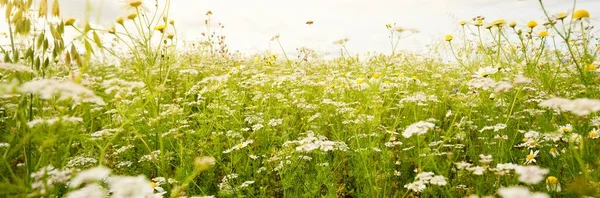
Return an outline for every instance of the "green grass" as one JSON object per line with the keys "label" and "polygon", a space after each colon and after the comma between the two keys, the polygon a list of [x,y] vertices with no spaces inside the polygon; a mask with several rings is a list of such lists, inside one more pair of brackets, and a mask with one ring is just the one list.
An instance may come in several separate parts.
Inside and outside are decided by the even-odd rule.
{"label": "green grass", "polygon": [[[599,47],[593,30],[587,29],[590,19],[557,18],[545,13],[539,13],[556,23],[533,27],[501,21],[485,21],[479,27],[477,20],[460,25],[458,33],[433,47],[428,54],[396,52],[397,40],[408,33],[390,26],[392,52],[367,56],[350,54],[345,46],[346,40],[337,41],[344,53],[340,57],[325,59],[308,49],[301,50],[299,58],[269,54],[243,55],[229,53],[223,36],[207,37],[203,43],[177,47],[175,25],[168,17],[168,6],[116,25],[111,31],[91,28],[85,21],[71,25],[22,14],[37,7],[28,7],[25,1],[0,2],[3,7],[12,7],[13,16],[9,17],[11,45],[2,49],[5,63],[0,64],[0,154],[0,197],[49,197],[106,195],[141,196],[157,193],[164,197],[194,196],[243,197],[423,197],[510,196],[518,186],[553,197],[598,196],[600,154],[596,153],[600,146],[597,130],[600,120],[597,116],[600,79],[597,72]],[[560,111],[543,106],[550,98],[593,99],[555,102]],[[67,28],[79,31],[82,36],[66,42],[62,36]],[[120,53],[119,48],[107,46],[99,37],[113,38],[127,53]],[[43,27],[26,28],[33,21],[42,22]],[[99,60],[99,56],[117,60],[114,64]],[[538,167],[548,171],[520,172]],[[549,36],[539,37],[541,31],[549,31]],[[146,12],[134,6],[134,13]]]}

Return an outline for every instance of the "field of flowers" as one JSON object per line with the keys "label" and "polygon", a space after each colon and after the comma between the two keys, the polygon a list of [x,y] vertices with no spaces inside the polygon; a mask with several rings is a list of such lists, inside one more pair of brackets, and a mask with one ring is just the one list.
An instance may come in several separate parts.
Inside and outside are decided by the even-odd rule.
{"label": "field of flowers", "polygon": [[[59,0],[0,0],[0,6],[7,11],[5,19],[9,27],[1,51],[4,60],[0,65],[0,197],[506,197],[600,197],[600,116],[599,40],[588,11],[573,6],[560,13],[546,13],[541,0],[540,19],[521,24],[502,19],[490,20],[480,16],[457,23],[458,32],[437,38],[441,41],[426,54],[393,51],[384,54],[354,55],[347,52],[344,39],[335,42],[344,53],[338,57],[327,59],[310,49],[300,48],[294,57],[286,53],[249,55],[229,52],[224,36],[209,28],[202,42],[181,44],[177,39],[176,22],[168,18],[168,0],[162,3],[127,0],[128,14],[116,19],[112,28],[100,29],[81,19],[61,19]],[[394,49],[399,38],[417,31],[389,24],[390,42]],[[71,40],[64,35],[69,30],[79,34]],[[206,24],[212,24],[209,11],[206,15]],[[272,41],[285,45],[275,36]]]}

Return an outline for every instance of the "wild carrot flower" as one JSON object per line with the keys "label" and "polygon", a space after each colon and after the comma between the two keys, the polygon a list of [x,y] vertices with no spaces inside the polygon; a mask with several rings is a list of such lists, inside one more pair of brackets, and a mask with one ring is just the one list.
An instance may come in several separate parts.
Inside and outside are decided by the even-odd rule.
{"label": "wild carrot flower", "polygon": [[109,187],[111,192],[112,192],[111,197],[154,197],[154,189],[152,185],[148,179],[144,176],[140,175],[135,177],[133,176],[113,176],[109,177],[106,181]]}
{"label": "wild carrot flower", "polygon": [[577,11],[573,13],[573,19],[578,19],[589,18],[590,16],[589,12],[586,10],[577,10]]}
{"label": "wild carrot flower", "polygon": [[456,167],[458,170],[462,170],[468,168],[472,166],[473,165],[469,163],[464,161],[459,161],[461,162],[457,162],[453,163],[457,166]]}
{"label": "wild carrot flower", "polygon": [[34,69],[33,71],[30,67],[24,65],[7,63],[0,63],[0,70],[2,70],[10,72],[14,71],[15,72],[19,72],[34,73]]}
{"label": "wild carrot flower", "polygon": [[503,198],[548,198],[550,197],[546,194],[538,192],[532,193],[529,189],[525,187],[516,186],[514,187],[503,187],[499,189],[497,193]]}
{"label": "wild carrot flower", "polygon": [[492,155],[486,155],[480,154],[479,156],[480,158],[479,162],[482,163],[487,163],[485,164],[489,163],[493,161],[493,159]]}
{"label": "wild carrot flower", "polygon": [[98,197],[99,198],[103,197],[107,197],[108,193],[108,192],[105,188],[98,184],[94,183],[93,184],[89,184],[82,188],[69,192],[66,196],[66,198],[76,198],[83,197],[94,198]]}
{"label": "wild carrot flower", "polygon": [[553,98],[543,101],[538,104],[541,107],[545,107],[557,110],[563,111],[567,111],[579,116],[584,116],[594,112],[600,111],[600,100],[595,99],[581,98],[573,100],[566,99],[562,98]]}
{"label": "wild carrot flower", "polygon": [[102,166],[97,166],[99,167],[92,168],[78,173],[69,183],[69,187],[72,188],[77,188],[83,184],[90,182],[94,182],[103,180],[110,175],[111,171],[111,170],[107,168]]}
{"label": "wild carrot flower", "polygon": [[49,79],[40,79],[42,80],[31,81],[24,84],[20,87],[19,91],[24,93],[28,93],[39,94],[42,99],[50,99],[55,96],[59,96],[58,100],[62,100],[71,99],[76,103],[86,103],[86,102],[99,104],[100,105],[104,105],[105,103],[102,98],[98,97],[92,90],[87,89],[87,88],[69,81],[65,81],[63,82],[55,80]]}
{"label": "wild carrot flower", "polygon": [[421,135],[427,133],[429,130],[434,128],[436,126],[432,123],[423,121],[419,121],[419,122],[413,124],[407,127],[403,133],[402,134],[405,138],[409,138],[414,135]]}
{"label": "wild carrot flower", "polygon": [[544,180],[544,175],[548,173],[549,171],[548,169],[544,169],[537,166],[518,166],[516,167],[515,168],[515,172],[520,175],[519,176],[519,181],[528,184],[536,184]]}
{"label": "wild carrot flower", "polygon": [[472,172],[472,174],[477,175],[483,175],[487,169],[484,167],[478,166],[474,166],[476,167],[470,167],[465,169]]}

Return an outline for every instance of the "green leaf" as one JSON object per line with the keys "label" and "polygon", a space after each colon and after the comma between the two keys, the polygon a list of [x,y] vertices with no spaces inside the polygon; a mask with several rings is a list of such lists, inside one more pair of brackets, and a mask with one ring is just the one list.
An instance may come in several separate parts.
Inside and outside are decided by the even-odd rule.
{"label": "green leaf", "polygon": [[99,48],[103,48],[103,45],[101,40],[96,31],[93,32],[93,37],[94,41]]}
{"label": "green leaf", "polygon": [[86,39],[84,41],[85,49],[86,47],[86,52],[93,54],[94,53],[93,48],[90,42]]}
{"label": "green leaf", "polygon": [[36,41],[36,49],[39,49],[41,46],[44,40],[45,35],[43,31],[37,38]]}

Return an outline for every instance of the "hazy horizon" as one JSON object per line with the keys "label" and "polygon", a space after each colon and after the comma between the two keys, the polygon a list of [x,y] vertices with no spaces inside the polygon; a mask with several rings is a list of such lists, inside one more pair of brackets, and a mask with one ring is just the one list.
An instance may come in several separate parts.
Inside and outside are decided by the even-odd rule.
{"label": "hazy horizon", "polygon": [[[418,51],[426,49],[428,44],[441,41],[444,35],[454,33],[459,29],[458,21],[468,20],[477,15],[485,16],[488,22],[500,18],[523,25],[530,20],[542,21],[543,15],[537,0],[461,0],[454,1],[440,0],[405,1],[378,0],[364,1],[334,0],[323,1],[315,0],[296,1],[260,0],[251,1],[239,0],[231,0],[213,1],[206,0],[188,1],[172,1],[169,17],[176,21],[178,34],[185,40],[201,40],[201,32],[205,31],[204,21],[208,10],[213,12],[212,18],[213,26],[220,22],[225,26],[222,33],[227,36],[226,41],[231,51],[238,50],[245,53],[251,53],[269,50],[280,53],[280,48],[269,40],[278,33],[286,52],[294,52],[297,47],[306,47],[323,52],[336,53],[340,49],[331,42],[348,37],[347,49],[352,53],[363,53],[369,51],[390,52],[389,33],[385,25],[394,23],[404,27],[417,29],[421,32],[402,40],[398,48]],[[91,1],[93,8],[90,20],[107,28],[113,25],[116,18],[128,14],[124,0],[101,0]],[[83,19],[86,14],[86,0],[62,0],[61,4],[62,16]],[[545,0],[545,5],[550,12],[568,11],[572,5],[572,1],[556,0]],[[588,0],[579,0],[578,8],[600,7],[600,1]],[[145,1],[147,7],[154,7],[154,1]],[[315,21],[313,25],[304,24],[309,20]],[[592,22],[597,23],[592,9]]]}

